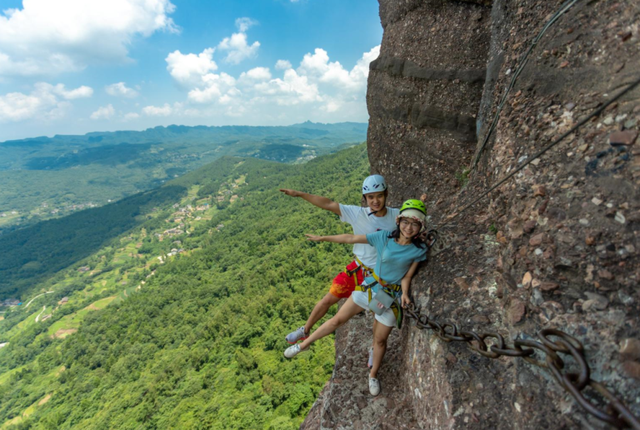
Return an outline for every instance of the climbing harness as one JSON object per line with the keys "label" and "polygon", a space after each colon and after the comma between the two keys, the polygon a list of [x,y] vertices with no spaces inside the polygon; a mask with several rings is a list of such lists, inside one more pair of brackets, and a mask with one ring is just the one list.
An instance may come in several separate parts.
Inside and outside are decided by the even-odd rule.
{"label": "climbing harness", "polygon": [[371,299],[371,294],[370,292],[371,288],[377,284],[383,289],[390,293],[395,294],[401,291],[401,286],[396,284],[391,284],[387,283],[377,275],[373,270],[368,273],[376,280],[373,283],[365,285],[356,285],[356,291],[361,291],[363,292],[369,290],[369,302]]}
{"label": "climbing harness", "polygon": [[393,284],[388,283],[382,279],[372,270],[368,273],[376,280],[372,283],[366,285],[356,284],[355,291],[368,292],[368,302],[370,303],[372,299],[372,289],[377,283],[380,287],[380,289],[394,298],[394,300],[390,308],[394,313],[396,320],[397,327],[400,329],[402,325],[402,308],[398,305],[397,300],[398,293],[401,291],[401,285]]}
{"label": "climbing harness", "polygon": [[[374,271],[370,268],[368,266],[364,265],[358,257],[354,255],[354,261],[348,266],[346,272],[347,276],[351,277],[353,281],[356,288],[362,281],[358,279],[358,272],[361,272],[362,279]],[[349,266],[353,265],[355,262],[355,267],[349,268]]]}
{"label": "climbing harness", "polygon": [[398,305],[397,298],[398,294],[401,290],[401,286],[396,284],[388,284],[372,271],[370,273],[375,280],[373,283],[365,285],[356,285],[355,291],[368,292],[368,303],[370,303],[372,299],[372,289],[377,283],[380,287],[380,290],[391,296],[394,300],[390,307],[394,314],[396,321],[397,328],[401,330],[403,317],[402,307]]}
{"label": "climbing harness", "polygon": [[[388,283],[382,279],[374,272],[370,273],[375,280],[377,284],[379,284],[382,288],[386,289],[395,293],[401,291],[401,286],[396,284],[392,284]],[[375,283],[373,284],[370,285],[375,285]]]}
{"label": "climbing harness", "polygon": [[[372,289],[376,284],[380,286],[380,290],[391,296],[394,300],[390,307],[394,314],[396,321],[397,328],[400,329],[402,326],[403,315],[402,308],[397,302],[397,298],[401,290],[401,285],[388,283],[378,276],[375,271],[370,269],[369,273],[375,280],[373,283],[365,285],[356,283],[355,291],[368,292],[368,303],[370,303],[372,299]],[[384,253],[388,241],[388,238],[383,249],[382,253]]]}
{"label": "climbing harness", "polygon": [[[490,332],[461,331],[455,322],[439,322],[420,312],[420,308],[411,303],[406,310],[408,317],[416,320],[416,328],[433,330],[436,336],[446,342],[456,341],[465,343],[471,350],[491,359],[499,358],[503,356],[520,357],[529,363],[548,371],[556,382],[564,389],[589,413],[598,419],[618,428],[629,428],[640,430],[640,420],[602,384],[590,378],[591,371],[586,361],[583,345],[575,338],[557,329],[543,329],[537,333],[538,341],[518,336],[513,342],[507,342],[500,333]],[[563,372],[565,361],[569,356],[576,362],[580,369],[577,373]],[[597,406],[595,392],[600,395],[603,406]],[[545,356],[543,360],[533,358],[537,351]],[[491,339],[490,344],[485,341]],[[552,341],[551,337],[558,338]]]}

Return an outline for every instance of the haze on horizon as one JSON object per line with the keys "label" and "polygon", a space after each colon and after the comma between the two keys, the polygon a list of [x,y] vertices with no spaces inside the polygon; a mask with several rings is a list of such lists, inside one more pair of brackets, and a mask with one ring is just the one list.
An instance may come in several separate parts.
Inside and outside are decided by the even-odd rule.
{"label": "haze on horizon", "polygon": [[242,3],[227,1],[211,4],[203,1],[165,0],[118,0],[85,2],[81,0],[31,0],[25,3],[15,0],[0,1],[0,141],[59,134],[83,134],[94,131],[142,130],[160,125],[289,125],[306,121],[329,123],[368,120],[365,97],[369,63],[378,56],[382,32],[376,3],[363,0],[344,2],[337,0],[250,0]]}

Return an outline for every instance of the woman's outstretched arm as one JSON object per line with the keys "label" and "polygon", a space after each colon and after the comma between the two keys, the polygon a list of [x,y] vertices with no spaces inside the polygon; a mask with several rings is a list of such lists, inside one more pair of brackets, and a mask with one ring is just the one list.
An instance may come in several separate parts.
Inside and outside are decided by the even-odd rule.
{"label": "woman's outstretched arm", "polygon": [[401,281],[402,295],[401,299],[402,303],[401,304],[403,308],[409,305],[410,301],[409,292],[411,280],[417,269],[419,262],[413,262],[409,269],[402,279]]}
{"label": "woman's outstretched arm", "polygon": [[362,235],[344,234],[328,236],[321,236],[309,234],[306,234],[308,240],[313,241],[320,241],[337,243],[350,244],[362,243],[363,244],[368,244],[367,240],[366,235]]}

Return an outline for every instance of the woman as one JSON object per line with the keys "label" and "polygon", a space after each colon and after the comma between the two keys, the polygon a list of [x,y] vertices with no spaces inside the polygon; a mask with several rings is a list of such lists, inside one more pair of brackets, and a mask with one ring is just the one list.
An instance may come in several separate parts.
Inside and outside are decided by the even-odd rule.
{"label": "woman", "polygon": [[[420,262],[426,259],[427,246],[419,238],[421,230],[425,227],[426,209],[423,201],[411,199],[404,203],[396,220],[396,229],[392,233],[383,230],[365,235],[354,235],[346,234],[331,236],[306,235],[309,240],[351,244],[360,243],[369,244],[376,249],[377,257],[373,277],[366,277],[363,283],[368,291],[355,291],[334,317],[327,321],[305,340],[286,349],[284,353],[285,357],[290,358],[307,349],[315,341],[333,332],[355,315],[370,307],[371,300],[376,299],[378,309],[373,308],[376,312],[375,318],[378,323],[374,325],[374,340],[373,361],[369,376],[369,390],[374,397],[380,393],[380,384],[376,376],[386,349],[387,339],[393,327],[401,322],[401,310],[398,303],[404,308],[410,303],[409,294],[410,282]],[[385,296],[393,299],[393,305],[383,306]]]}

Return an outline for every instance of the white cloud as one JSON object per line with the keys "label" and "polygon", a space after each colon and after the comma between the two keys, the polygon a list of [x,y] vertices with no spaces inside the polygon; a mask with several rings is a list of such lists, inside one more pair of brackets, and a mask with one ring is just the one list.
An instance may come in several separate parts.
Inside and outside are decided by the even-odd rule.
{"label": "white cloud", "polygon": [[224,38],[217,47],[221,50],[229,51],[225,59],[225,61],[231,64],[238,64],[248,58],[255,57],[259,48],[260,44],[257,40],[251,45],[247,45],[247,35],[244,33],[235,33],[230,37]]}
{"label": "white cloud", "polygon": [[234,87],[236,82],[234,78],[226,73],[216,74],[208,73],[201,78],[204,85],[203,88],[195,88],[188,93],[188,99],[193,102],[198,103],[209,103],[214,101]]}
{"label": "white cloud", "polygon": [[376,46],[364,54],[351,71],[347,71],[339,62],[330,62],[328,54],[326,51],[320,48],[315,49],[314,55],[309,53],[305,55],[297,71],[303,75],[307,75],[316,78],[320,82],[328,84],[351,92],[360,91],[366,88],[366,83],[369,70],[369,63],[378,57],[380,47]]}
{"label": "white cloud", "polygon": [[151,106],[147,106],[142,109],[143,113],[148,116],[163,116],[165,117],[170,115],[174,112],[172,108],[167,102],[161,107]]}
{"label": "white cloud", "polygon": [[[51,75],[63,72],[78,70],[82,68],[76,64],[67,56],[55,53],[46,54],[36,57],[22,57],[17,60],[2,52],[2,43],[0,40],[0,76],[13,76],[17,75],[30,76],[49,74]],[[0,27],[2,18],[0,17]]]}
{"label": "white cloud", "polygon": [[261,44],[257,41],[250,45],[247,42],[247,38],[246,31],[251,27],[257,24],[258,22],[246,17],[236,19],[236,26],[240,32],[234,33],[229,37],[224,38],[218,45],[218,49],[224,51],[228,51],[225,62],[232,64],[238,64],[246,59],[255,57]]}
{"label": "white cloud", "polygon": [[93,93],[93,88],[86,86],[81,86],[75,89],[71,90],[66,90],[63,84],[52,85],[44,82],[39,82],[34,85],[34,87],[38,93],[42,94],[47,93],[52,93],[60,96],[68,100],[91,97]]}
{"label": "white cloud", "polygon": [[256,90],[264,94],[272,96],[275,102],[279,105],[295,105],[301,103],[305,103],[323,100],[319,93],[316,83],[310,83],[307,76],[300,76],[293,68],[285,71],[283,79],[274,79],[268,82],[255,85]]}
{"label": "white cloud", "polygon": [[285,60],[278,60],[276,63],[275,68],[279,70],[284,70],[292,68],[292,65],[289,61]]}
{"label": "white cloud", "polygon": [[208,48],[198,55],[192,54],[183,54],[177,50],[171,53],[166,57],[167,69],[173,78],[179,83],[186,86],[202,85],[202,76],[211,71],[217,70],[217,66],[213,59],[214,48]]}
{"label": "white cloud", "polygon": [[66,90],[63,84],[52,85],[44,82],[34,83],[34,89],[30,94],[26,94],[18,92],[9,93],[0,97],[0,122],[16,122],[34,118],[40,120],[48,120],[57,119],[63,117],[71,106],[69,102],[63,101],[80,98],[89,97],[94,93],[91,87],[83,86],[70,90]]}
{"label": "white cloud", "polygon": [[119,83],[112,84],[105,87],[105,91],[112,96],[130,98],[134,98],[138,96],[138,92],[132,88],[126,86],[125,82],[117,82]]}
{"label": "white cloud", "polygon": [[120,0],[100,1],[72,0],[24,0],[22,9],[7,9],[0,14],[0,75],[10,76],[15,75],[29,76],[38,75],[50,75],[65,72],[83,70],[88,64],[103,63],[124,62],[128,61],[128,49],[134,36],[139,35],[146,37],[157,31],[179,31],[169,16],[176,7],[168,0]]}
{"label": "white cloud", "polygon": [[328,64],[329,59],[328,53],[324,49],[316,48],[313,54],[309,53],[305,54],[301,63],[299,69],[303,71],[307,74],[312,74],[321,75],[330,68]]}
{"label": "white cloud", "polygon": [[[175,51],[167,56],[165,60],[168,64],[167,69],[176,82],[187,89],[191,88],[187,96],[189,101],[196,103],[210,103],[216,100],[236,85],[236,80],[228,74],[224,73],[210,73],[218,68],[213,59],[214,48],[208,48],[198,55],[192,54],[183,54],[178,51]],[[156,112],[151,115],[158,115]]]}
{"label": "white cloud", "polygon": [[104,119],[108,119],[112,118],[115,114],[115,110],[111,104],[109,104],[106,106],[100,107],[90,115],[90,118],[94,120]]}
{"label": "white cloud", "polygon": [[362,57],[358,61],[355,67],[350,71],[350,75],[352,79],[361,81],[365,83],[368,77],[369,71],[369,67],[370,63],[378,58],[380,53],[380,45],[373,47],[370,51],[364,53]]}
{"label": "white cloud", "polygon": [[204,89],[197,88],[192,90],[188,93],[188,99],[193,102],[198,103],[209,103],[220,97],[222,93],[216,85],[213,85],[209,87]]}
{"label": "white cloud", "polygon": [[[303,57],[296,69],[286,60],[278,60],[275,67],[279,76],[274,76],[268,67],[254,67],[239,74],[237,78],[225,73],[212,73],[213,48],[200,54],[180,54],[166,60],[171,63],[168,69],[176,81],[186,87],[186,105],[178,107],[167,104],[163,106],[149,106],[143,109],[143,113],[149,116],[175,116],[197,118],[225,118],[246,123],[289,123],[309,119],[326,122],[345,121],[365,121],[368,117],[365,100],[366,83],[370,62],[378,56],[379,46],[363,54],[352,69],[348,70],[338,62],[331,62],[327,52],[319,48]],[[182,59],[190,59],[191,67],[182,67],[183,73],[177,73],[177,64],[183,64]]]}
{"label": "white cloud", "polygon": [[130,112],[130,113],[125,114],[123,119],[126,121],[130,121],[138,119],[140,116],[139,114],[134,112]]}
{"label": "white cloud", "polygon": [[260,81],[268,80],[272,78],[269,68],[261,67],[257,67],[241,74],[239,79],[247,80]]}
{"label": "white cloud", "polygon": [[64,98],[69,100],[79,98],[86,98],[91,97],[93,93],[93,89],[87,86],[82,86],[78,88],[70,91],[65,91],[63,88],[60,93]]}
{"label": "white cloud", "polygon": [[334,100],[330,100],[320,109],[322,109],[329,113],[337,112],[342,107],[342,103],[338,101]]}
{"label": "white cloud", "polygon": [[34,95],[28,95],[21,93],[15,92],[0,96],[0,121],[4,122],[13,121],[19,121],[31,118],[38,112],[50,108],[55,105],[55,98],[46,100]]}
{"label": "white cloud", "polygon": [[251,27],[257,24],[258,24],[258,22],[247,17],[244,17],[236,19],[235,24],[239,31],[243,33],[244,33]]}

